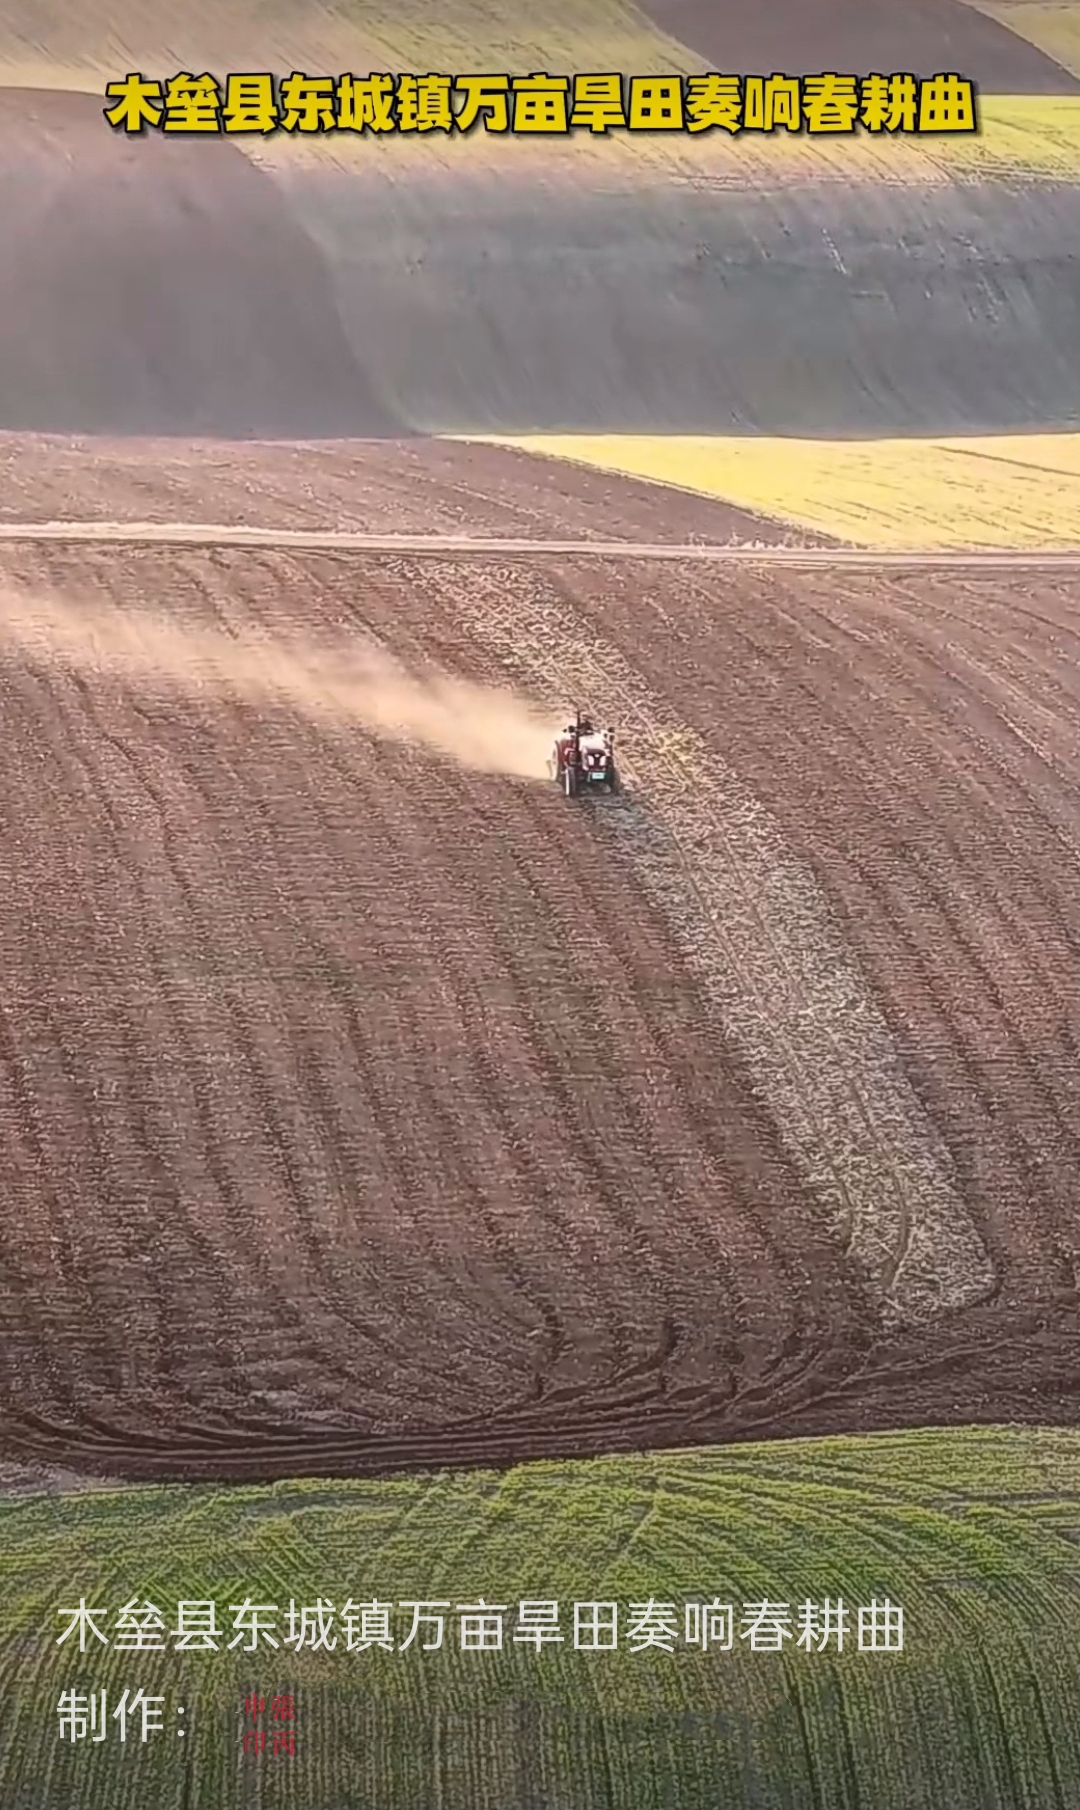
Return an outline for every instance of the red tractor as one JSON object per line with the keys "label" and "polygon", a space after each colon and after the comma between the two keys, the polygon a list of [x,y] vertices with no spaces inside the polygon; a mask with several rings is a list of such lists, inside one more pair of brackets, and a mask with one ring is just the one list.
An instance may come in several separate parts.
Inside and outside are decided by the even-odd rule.
{"label": "red tractor", "polygon": [[589,718],[578,710],[574,720],[556,737],[548,762],[550,775],[569,798],[587,791],[615,793],[620,788],[614,756],[614,733],[612,729],[596,730]]}

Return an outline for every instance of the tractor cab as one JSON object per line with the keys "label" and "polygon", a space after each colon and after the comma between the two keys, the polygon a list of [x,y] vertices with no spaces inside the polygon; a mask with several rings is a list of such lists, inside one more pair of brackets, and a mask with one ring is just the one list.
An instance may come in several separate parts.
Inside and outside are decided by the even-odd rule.
{"label": "tractor cab", "polygon": [[614,758],[614,729],[596,729],[589,717],[578,712],[574,719],[556,739],[549,763],[550,774],[568,797],[584,791],[606,791],[612,794],[619,788]]}

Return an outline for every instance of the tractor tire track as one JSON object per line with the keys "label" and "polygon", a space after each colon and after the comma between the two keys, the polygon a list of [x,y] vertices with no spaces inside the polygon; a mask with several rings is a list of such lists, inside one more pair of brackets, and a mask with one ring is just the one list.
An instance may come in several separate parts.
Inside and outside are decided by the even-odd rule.
{"label": "tractor tire track", "polygon": [[[14,1372],[0,1356],[0,1433],[27,1457],[65,1450],[74,1463],[153,1476],[377,1464],[402,1452],[513,1452],[565,1441],[632,1443],[655,1412],[674,1430],[692,1411],[737,1412],[740,1373],[752,1393],[794,1331],[783,1240],[763,1228],[799,1222],[799,1194],[768,1125],[743,1092],[660,918],[641,910],[633,865],[615,855],[598,867],[590,840],[549,791],[474,775],[346,725],[311,722],[203,690],[158,695],[136,671],[51,672],[46,651],[0,649],[0,705],[11,673],[44,672],[77,757],[93,772],[102,820],[111,827],[78,899],[54,901],[50,978],[36,943],[6,948],[4,1000],[22,961],[43,976],[50,1048],[71,1051],[74,1098],[92,1093],[99,979],[93,947],[76,970],[83,1002],[69,1030],[54,975],[86,914],[114,952],[116,1043],[143,1051],[141,1069],[111,1101],[99,1142],[72,1149],[45,1082],[36,1083],[67,1225],[81,1230],[79,1295],[50,1278],[55,1334],[76,1384],[58,1393],[40,1347]],[[292,555],[239,577],[225,557],[183,553],[169,580],[171,619],[261,641],[297,619],[321,635],[355,599],[333,559],[313,571]],[[9,584],[29,596],[63,591],[94,616],[104,594],[129,613],[155,592],[145,553],[117,568],[96,548],[74,590],[69,555],[40,549],[11,560]],[[156,1192],[148,1187],[166,1090],[173,1092],[166,1160],[178,1204],[166,1231],[171,1260],[107,1330],[96,1323],[104,1267],[129,1285],[154,1265]],[[52,759],[24,733],[25,893],[34,909],[51,887]],[[394,583],[369,588],[366,627],[402,654],[440,639]],[[832,1309],[795,1310],[806,1392]],[[10,1236],[17,1252],[38,1209],[31,1179],[14,1202]],[[85,824],[65,809],[62,838],[74,852]],[[170,1057],[159,1077],[150,1034]],[[138,1375],[125,1381],[125,1342]],[[111,1226],[92,1206],[113,1202]]]}
{"label": "tractor tire track", "polygon": [[630,787],[621,799],[570,806],[550,787],[463,766],[346,718],[294,710],[289,692],[153,686],[149,671],[71,670],[0,636],[0,726],[12,765],[0,812],[0,1122],[9,1168],[0,1437],[12,1456],[107,1474],[163,1478],[358,1473],[939,1420],[1071,1418],[1079,1392],[1080,1244],[1074,1197],[1080,1134],[1077,859],[1080,622],[1067,573],[903,570],[875,574],[615,560],[391,550],[72,546],[21,541],[1,550],[9,591],[62,600],[69,616],[168,614],[171,653],[212,630],[241,661],[286,647],[377,643],[412,670],[432,662],[470,682],[516,679],[563,708],[578,686],[623,729]]}

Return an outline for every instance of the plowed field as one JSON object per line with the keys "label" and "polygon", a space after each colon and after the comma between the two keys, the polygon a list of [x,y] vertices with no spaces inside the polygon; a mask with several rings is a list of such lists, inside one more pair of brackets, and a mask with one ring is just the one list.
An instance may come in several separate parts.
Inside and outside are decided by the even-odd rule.
{"label": "plowed field", "polygon": [[[374,557],[12,546],[1,555],[0,722],[7,778],[0,801],[0,1114],[6,1169],[0,1431],[7,1456],[129,1475],[291,1476],[935,1421],[1075,1418],[1078,1224],[1078,605],[1068,582],[734,573],[579,562],[534,567]],[[576,696],[621,727],[627,788],[619,800],[572,808],[541,780],[547,723]]]}
{"label": "plowed field", "polygon": [[288,529],[326,527],[372,533],[481,534],[499,537],[672,540],[774,544],[829,545],[832,537],[767,518],[724,501],[633,478],[573,468],[522,450],[419,438],[391,441],[229,443],[136,437],[117,440],[0,432],[0,523],[62,520],[181,521]]}

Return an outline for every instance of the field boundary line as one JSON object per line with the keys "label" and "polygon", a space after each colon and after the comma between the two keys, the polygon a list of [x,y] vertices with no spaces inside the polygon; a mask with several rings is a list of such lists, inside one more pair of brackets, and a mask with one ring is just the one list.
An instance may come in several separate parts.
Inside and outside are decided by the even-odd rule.
{"label": "field boundary line", "polygon": [[1080,543],[1073,549],[881,549],[854,547],[802,547],[700,542],[691,543],[377,533],[338,529],[286,529],[234,524],[89,521],[0,522],[0,542],[258,548],[305,551],[346,551],[442,558],[572,557],[658,561],[876,570],[934,568],[979,571],[1080,569]]}

